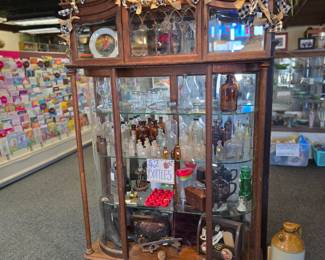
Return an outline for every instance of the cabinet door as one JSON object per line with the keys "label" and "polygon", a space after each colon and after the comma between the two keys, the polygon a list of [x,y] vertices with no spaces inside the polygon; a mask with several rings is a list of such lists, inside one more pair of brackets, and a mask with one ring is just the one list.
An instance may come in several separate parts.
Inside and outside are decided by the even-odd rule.
{"label": "cabinet door", "polygon": [[188,60],[197,60],[200,55],[201,49],[200,32],[201,34],[201,19],[200,15],[201,5],[186,5],[185,3],[179,11],[170,6],[162,7],[155,9],[143,9],[140,15],[131,9],[127,10],[123,9],[123,21],[129,25],[124,27],[124,37],[125,41],[124,50],[126,54],[126,60],[129,62],[165,63],[170,63]]}
{"label": "cabinet door", "polygon": [[[254,135],[255,124],[254,120],[256,108],[255,107],[255,97],[257,82],[256,74],[246,73],[235,73],[233,74],[214,74],[212,77],[212,129],[212,170],[211,174],[212,186],[212,219],[212,252],[215,257],[221,257],[222,254],[232,254],[235,259],[239,259],[241,251],[241,241],[242,237],[237,233],[240,223],[247,223],[248,228],[250,228],[250,214],[254,209],[253,193],[252,182],[254,171]],[[205,231],[203,226],[200,232],[200,251],[204,254],[204,238]],[[238,223],[224,225],[217,221],[218,217],[226,219],[238,221]]]}
{"label": "cabinet door", "polygon": [[255,59],[265,57],[270,48],[269,41],[266,40],[269,36],[262,25],[250,25],[249,21],[242,20],[239,16],[239,11],[236,9],[222,9],[207,5],[204,10],[206,17],[205,23],[207,28],[204,34],[205,39],[203,48],[205,55],[208,60],[222,60],[243,59],[248,58]]}
{"label": "cabinet door", "polygon": [[[204,176],[205,162],[205,75],[188,76],[120,77],[117,81],[120,105],[123,164],[123,170],[125,178],[126,204],[130,217],[130,223],[128,223],[128,235],[134,243],[158,240],[166,236],[175,236],[183,239],[182,244],[196,246],[196,225],[192,223],[187,223],[183,220],[193,216],[200,216],[205,210],[205,184],[197,180],[197,172]],[[199,194],[195,194],[194,185]]]}

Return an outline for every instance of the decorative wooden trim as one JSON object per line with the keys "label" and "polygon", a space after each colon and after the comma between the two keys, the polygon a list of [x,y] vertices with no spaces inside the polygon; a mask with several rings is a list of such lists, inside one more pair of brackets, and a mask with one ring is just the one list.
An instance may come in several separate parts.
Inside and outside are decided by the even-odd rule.
{"label": "decorative wooden trim", "polygon": [[84,162],[83,148],[82,141],[81,127],[79,117],[78,95],[77,91],[76,76],[76,70],[71,70],[70,68],[69,74],[71,81],[72,99],[74,115],[75,131],[76,135],[77,151],[79,167],[80,182],[82,199],[83,213],[85,227],[86,247],[86,255],[92,254],[94,252],[92,247],[91,234],[90,223],[88,203],[88,198],[86,180]]}
{"label": "decorative wooden trim", "polygon": [[250,240],[250,245],[253,247],[250,253],[250,259],[255,260],[261,260],[261,233],[262,211],[262,198],[263,176],[264,157],[263,154],[264,149],[265,119],[266,110],[267,88],[267,78],[269,66],[268,62],[260,65],[260,72],[258,75],[258,81],[256,92],[256,102],[258,110],[255,114],[254,122],[255,126],[254,137],[254,153],[255,157],[253,163],[253,194],[255,209],[253,213],[252,230]]}
{"label": "decorative wooden trim", "polygon": [[245,0],[241,0],[227,1],[216,0],[209,1],[207,1],[207,5],[213,7],[225,9],[240,9],[243,5],[245,2]]}
{"label": "decorative wooden trim", "polygon": [[312,49],[310,50],[302,50],[284,51],[276,51],[275,54],[275,58],[283,58],[302,57],[312,57],[325,56],[325,49]]}
{"label": "decorative wooden trim", "polygon": [[212,244],[213,230],[213,217],[212,213],[213,201],[212,173],[212,130],[211,132],[212,126],[212,102],[213,104],[212,97],[212,72],[213,68],[210,64],[207,69],[206,84],[206,97],[205,95],[206,103],[206,218],[207,236],[206,240],[207,246],[207,259],[212,259],[212,252],[213,248]]}

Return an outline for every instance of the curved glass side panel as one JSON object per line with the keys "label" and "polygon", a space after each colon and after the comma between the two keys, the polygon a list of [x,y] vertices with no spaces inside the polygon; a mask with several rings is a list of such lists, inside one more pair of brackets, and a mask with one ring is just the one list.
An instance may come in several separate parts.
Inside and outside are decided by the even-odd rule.
{"label": "curved glass side panel", "polygon": [[[325,56],[319,56],[317,57],[301,57],[281,58],[275,59],[273,89],[272,123],[275,130],[285,130],[290,131],[298,128],[300,132],[313,130],[319,132],[324,131],[325,123],[325,93],[324,80]],[[286,164],[286,158],[276,158],[276,156],[272,156],[273,162],[277,164],[276,160],[283,160],[282,164]]]}
{"label": "curved glass side panel", "polygon": [[116,163],[114,143],[114,128],[112,112],[111,82],[110,78],[95,78],[93,113],[94,117],[92,118],[93,132],[93,137],[94,155],[96,166],[96,170],[99,210],[100,208],[100,245],[102,250],[107,254],[113,256],[121,256],[122,252],[121,250],[120,229],[118,213],[118,195],[117,188]]}

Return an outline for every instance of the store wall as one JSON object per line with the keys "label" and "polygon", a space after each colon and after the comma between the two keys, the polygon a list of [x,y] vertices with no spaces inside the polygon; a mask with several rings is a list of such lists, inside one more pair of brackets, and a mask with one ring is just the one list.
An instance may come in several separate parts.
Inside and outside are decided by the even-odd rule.
{"label": "store wall", "polygon": [[0,50],[16,51],[19,51],[19,42],[20,38],[19,33],[15,33],[4,31],[0,31],[0,38],[5,44],[4,48]]}

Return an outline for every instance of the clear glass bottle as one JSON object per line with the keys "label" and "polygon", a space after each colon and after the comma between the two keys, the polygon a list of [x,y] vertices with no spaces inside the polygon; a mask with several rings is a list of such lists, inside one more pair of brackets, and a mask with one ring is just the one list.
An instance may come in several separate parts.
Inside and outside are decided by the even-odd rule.
{"label": "clear glass bottle", "polygon": [[163,117],[161,116],[160,115],[158,124],[159,128],[160,128],[164,131],[162,132],[165,133],[165,130],[166,126],[164,120],[163,122]]}

